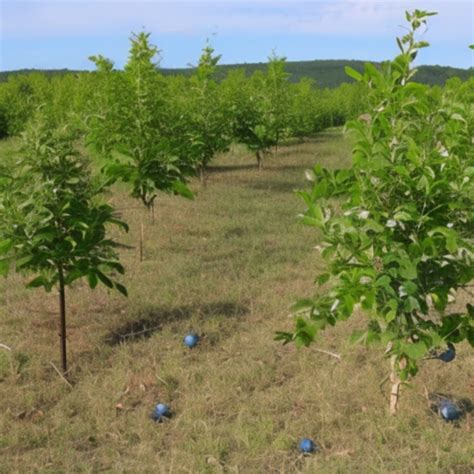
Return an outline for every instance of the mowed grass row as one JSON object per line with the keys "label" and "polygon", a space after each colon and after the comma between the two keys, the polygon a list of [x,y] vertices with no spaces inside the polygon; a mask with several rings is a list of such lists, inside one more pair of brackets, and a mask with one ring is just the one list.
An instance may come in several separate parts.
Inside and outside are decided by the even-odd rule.
{"label": "mowed grass row", "polygon": [[[210,171],[206,188],[197,181],[190,184],[197,194],[194,201],[162,195],[157,201],[155,222],[121,187],[110,197],[132,229],[120,240],[133,248],[121,252],[127,271],[125,281],[130,293],[129,299],[101,290],[92,292],[80,282],[68,294],[68,336],[72,389],[58,376],[50,362],[57,363],[59,354],[57,294],[24,289],[22,277],[14,275],[0,282],[0,343],[11,345],[13,353],[0,349],[0,472],[157,472],[188,473],[358,472],[471,473],[474,441],[469,415],[458,427],[445,423],[428,408],[424,389],[473,400],[474,363],[468,344],[461,345],[453,363],[427,362],[411,388],[404,388],[400,414],[395,418],[387,417],[387,387],[378,389],[389,368],[380,351],[351,346],[347,341],[352,329],[365,327],[361,315],[326,332],[312,348],[299,350],[273,341],[275,331],[293,328],[288,308],[297,298],[311,295],[316,290],[312,280],[324,268],[316,249],[318,233],[299,224],[297,217],[305,208],[293,191],[305,187],[304,170],[317,163],[337,167],[349,164],[350,146],[339,131],[329,131],[307,141],[279,148],[277,155],[268,159],[262,172],[257,171],[254,157],[238,146],[217,159]],[[157,402],[169,403],[174,415],[168,423],[155,424],[148,416]],[[322,447],[320,453],[304,458],[295,449],[300,437],[311,437]],[[200,346],[190,351],[183,346],[182,338],[189,329],[202,335]],[[145,261],[139,263],[138,247],[141,221],[144,227]],[[11,153],[16,142],[4,142],[1,151]],[[317,349],[338,353],[340,360]]]}

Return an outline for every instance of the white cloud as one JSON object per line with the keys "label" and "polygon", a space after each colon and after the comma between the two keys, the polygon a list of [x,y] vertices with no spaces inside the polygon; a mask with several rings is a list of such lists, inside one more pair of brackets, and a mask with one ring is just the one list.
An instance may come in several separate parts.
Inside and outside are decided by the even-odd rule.
{"label": "white cloud", "polygon": [[93,2],[82,0],[55,0],[49,1],[31,0],[27,2],[4,0],[2,38],[26,38],[96,36],[111,36],[118,33],[124,34],[144,28],[155,33],[208,34],[217,31],[221,34],[243,33],[262,34],[314,34],[372,38],[398,35],[403,32],[398,25],[404,24],[404,10],[416,8],[439,11],[440,15],[430,20],[429,36],[447,40],[465,38],[465,42],[472,42],[472,27],[473,4],[469,1],[450,1],[432,0],[428,2],[398,1],[350,0],[293,2],[274,0],[264,0],[251,2],[224,0],[203,2],[195,0],[168,2],[159,1],[137,2],[122,0],[101,0]]}

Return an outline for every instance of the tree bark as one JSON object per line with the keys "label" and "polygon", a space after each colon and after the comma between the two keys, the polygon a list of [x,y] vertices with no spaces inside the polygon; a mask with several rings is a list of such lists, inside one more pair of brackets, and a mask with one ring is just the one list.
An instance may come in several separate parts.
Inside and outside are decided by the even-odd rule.
{"label": "tree bark", "polygon": [[150,205],[150,211],[151,221],[153,225],[155,222],[155,209],[154,200],[153,200]]}
{"label": "tree bark", "polygon": [[[390,415],[394,416],[397,414],[399,397],[400,397],[400,390],[401,380],[397,372],[397,361],[396,356],[392,356],[390,360],[391,365],[390,380],[391,384],[390,401]],[[398,363],[398,368],[403,370],[406,366],[406,359],[402,358]]]}
{"label": "tree bark", "polygon": [[207,185],[206,178],[205,170],[205,166],[204,165],[199,168],[199,172],[200,180],[201,184],[205,187]]}
{"label": "tree bark", "polygon": [[261,154],[259,150],[256,151],[256,155],[257,161],[258,169],[260,172],[263,168],[263,165],[262,158]]}
{"label": "tree bark", "polygon": [[68,369],[67,364],[66,332],[66,315],[65,292],[65,287],[63,269],[59,267],[59,296],[60,318],[60,339],[61,355],[61,359],[63,374],[66,375]]}
{"label": "tree bark", "polygon": [[140,262],[142,262],[144,258],[144,229],[143,220],[141,220],[140,225],[140,235],[139,248]]}

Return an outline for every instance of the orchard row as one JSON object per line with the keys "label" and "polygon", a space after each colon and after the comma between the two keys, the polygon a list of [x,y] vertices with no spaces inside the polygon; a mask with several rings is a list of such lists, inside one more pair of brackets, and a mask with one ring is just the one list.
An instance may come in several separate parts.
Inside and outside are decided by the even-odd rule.
{"label": "orchard row", "polygon": [[[306,174],[313,183],[311,191],[299,193],[308,207],[302,221],[318,229],[321,240],[321,256],[328,261],[327,270],[316,280],[326,287],[313,298],[300,301],[294,309],[297,315],[295,332],[279,332],[277,339],[309,346],[321,331],[362,311],[368,315],[367,327],[353,335],[354,342],[382,345],[391,362],[391,412],[396,412],[400,385],[416,375],[422,362],[442,348],[451,348],[465,340],[474,346],[474,307],[468,300],[474,278],[474,81],[451,80],[444,88],[425,86],[414,82],[413,60],[428,43],[417,38],[419,30],[433,13],[416,10],[406,14],[409,32],[397,41],[401,53],[379,69],[368,63],[363,74],[346,68],[356,83],[321,92],[308,79],[294,85],[289,82],[283,58],[270,57],[267,70],[247,77],[243,71],[233,71],[219,83],[213,78],[219,58],[207,45],[192,76],[162,77],[153,61],[158,51],[144,32],[132,38],[128,63],[123,71],[115,71],[111,61],[101,56],[92,57],[97,69],[95,73],[48,79],[38,75],[14,78],[0,87],[0,98],[6,134],[15,134],[26,129],[22,159],[15,163],[0,162],[0,273],[7,274],[10,267],[35,274],[29,286],[59,289],[62,336],[63,371],[67,371],[65,343],[65,286],[84,276],[92,289],[100,283],[126,294],[126,288],[114,278],[125,271],[118,260],[117,243],[106,236],[110,223],[128,229],[109,204],[104,204],[101,195],[114,181],[128,183],[132,195],[152,210],[158,191],[193,197],[185,182],[196,173],[205,179],[206,167],[215,155],[226,150],[232,142],[242,143],[255,153],[259,167],[282,139],[311,135],[327,127],[348,122],[354,141],[351,169],[331,170],[317,165]],[[92,176],[87,160],[78,153],[74,140],[84,137],[89,150],[94,150],[102,172]]]}

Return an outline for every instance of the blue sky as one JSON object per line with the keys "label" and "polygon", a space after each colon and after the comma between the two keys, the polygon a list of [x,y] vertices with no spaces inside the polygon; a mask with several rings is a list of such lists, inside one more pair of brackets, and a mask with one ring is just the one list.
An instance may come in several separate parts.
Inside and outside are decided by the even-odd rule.
{"label": "blue sky", "polygon": [[420,53],[419,63],[447,65],[466,68],[473,66],[473,53],[466,47],[474,42],[474,1],[428,1],[346,0],[293,2],[283,1],[191,1],[183,2],[103,0],[97,1],[74,0],[31,1],[0,0],[0,70],[10,70],[22,68],[53,68],[90,69],[93,65],[86,59],[93,54],[102,54],[114,60],[117,67],[123,67],[127,59],[130,32],[148,31],[152,32],[152,42],[161,49],[161,66],[166,67],[183,67],[195,63],[208,37],[222,58],[221,63],[264,62],[273,49],[290,60],[335,59],[358,59],[378,61],[392,57],[397,52],[395,36],[403,35],[404,10],[416,8],[437,11],[439,15],[430,19],[429,28],[423,37],[433,45]]}

